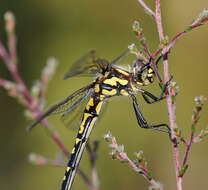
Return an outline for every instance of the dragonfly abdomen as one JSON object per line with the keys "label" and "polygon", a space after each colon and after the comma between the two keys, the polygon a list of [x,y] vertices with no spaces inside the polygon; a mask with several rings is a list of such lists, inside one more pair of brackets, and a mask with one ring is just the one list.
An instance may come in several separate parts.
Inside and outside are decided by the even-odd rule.
{"label": "dragonfly abdomen", "polygon": [[97,119],[103,104],[103,100],[96,96],[92,96],[89,100],[85,108],[83,115],[82,120],[75,142],[74,146],[72,150],[69,162],[68,162],[64,178],[62,183],[61,190],[70,190],[72,184],[75,177],[76,171],[83,153],[85,146],[86,143],[93,127]]}

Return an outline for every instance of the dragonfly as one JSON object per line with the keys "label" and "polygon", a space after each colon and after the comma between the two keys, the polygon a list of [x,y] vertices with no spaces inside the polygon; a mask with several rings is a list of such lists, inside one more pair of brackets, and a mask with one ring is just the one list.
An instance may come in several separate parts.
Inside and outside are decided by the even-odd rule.
{"label": "dragonfly", "polygon": [[[140,93],[144,99],[148,104],[152,104],[161,100],[165,97],[165,92],[169,82],[165,83],[164,88],[161,88],[161,92],[160,96],[156,96],[142,88],[152,83],[153,83],[156,77],[156,73],[153,66],[151,64],[151,59],[147,63],[141,59],[136,59],[131,65],[130,69],[125,69],[116,65],[121,59],[130,54],[129,50],[126,51],[112,61],[110,62],[105,59],[96,57],[96,51],[91,50],[74,63],[64,77],[66,79],[77,76],[96,76],[93,82],[81,88],[51,107],[29,126],[30,130],[48,116],[54,113],[63,113],[62,117],[69,115],[86,100],[87,100],[83,113],[73,149],[72,149],[61,187],[61,190],[70,190],[72,186],[76,173],[79,164],[87,142],[104,105],[108,99],[117,96],[126,96],[131,98],[138,125],[143,128],[157,130],[170,133],[170,129],[166,123],[150,125],[144,117],[142,113],[136,98],[136,94]],[[158,64],[160,58],[157,61]]]}

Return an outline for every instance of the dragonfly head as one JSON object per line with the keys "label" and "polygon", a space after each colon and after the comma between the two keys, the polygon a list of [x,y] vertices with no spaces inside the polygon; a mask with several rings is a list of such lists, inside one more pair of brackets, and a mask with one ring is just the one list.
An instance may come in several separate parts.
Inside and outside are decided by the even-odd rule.
{"label": "dragonfly head", "polygon": [[134,81],[137,85],[144,86],[145,86],[153,82],[154,80],[155,73],[151,66],[150,67],[150,63],[143,63],[145,62],[141,59],[137,59],[133,64],[133,77]]}

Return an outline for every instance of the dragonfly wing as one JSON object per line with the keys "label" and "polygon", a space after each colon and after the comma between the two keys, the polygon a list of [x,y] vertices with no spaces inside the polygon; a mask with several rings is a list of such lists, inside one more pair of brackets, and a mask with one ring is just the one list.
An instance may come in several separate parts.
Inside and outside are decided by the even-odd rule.
{"label": "dragonfly wing", "polygon": [[[93,90],[92,89],[89,93],[89,95],[84,98],[80,102],[79,106],[75,106],[77,107],[72,111],[70,107],[69,110],[66,110],[61,117],[61,121],[63,122],[65,126],[71,130],[75,130],[80,126],[82,119],[83,114],[88,101],[90,96],[93,94]],[[100,122],[101,119],[105,113],[106,109],[105,108],[108,102],[106,99],[104,102],[98,118],[98,121],[96,122]]]}
{"label": "dragonfly wing", "polygon": [[27,128],[29,130],[36,126],[39,123],[45,118],[50,115],[52,114],[65,112],[66,110],[70,110],[71,108],[71,111],[77,107],[80,103],[78,103],[87,96],[89,95],[89,91],[91,91],[91,89],[94,85],[94,83],[92,83],[76,91],[61,101],[56,104],[52,106],[36,120]]}
{"label": "dragonfly wing", "polygon": [[72,107],[68,107],[70,108],[64,112],[61,117],[61,121],[63,122],[66,127],[71,129],[74,130],[78,128],[81,122],[82,116],[86,105],[88,100],[92,93],[92,91],[90,91],[88,95],[83,98],[82,99],[79,103],[79,106],[76,105]]}
{"label": "dragonfly wing", "polygon": [[128,49],[126,50],[120,55],[114,59],[110,62],[110,65],[115,65],[116,64],[124,58],[130,54],[130,50]]}
{"label": "dragonfly wing", "polygon": [[75,96],[69,99],[52,112],[50,113],[53,114],[58,114],[63,113],[63,115],[71,112],[85,100],[83,99],[85,99],[91,94],[92,90],[93,89],[86,89],[86,90],[79,93]]}
{"label": "dragonfly wing", "polygon": [[79,75],[84,76],[93,76],[100,73],[101,74],[109,68],[109,66],[113,65],[117,63],[125,57],[130,53],[129,49],[126,49],[121,55],[117,57],[110,63],[105,59],[101,58],[98,58],[97,59],[95,50],[91,50],[86,54],[76,61],[71,67],[68,72],[64,75],[64,79],[65,79]]}
{"label": "dragonfly wing", "polygon": [[74,63],[69,70],[64,76],[64,80],[65,79],[79,75],[84,76],[94,76],[95,74],[102,73],[103,71],[103,69],[105,69],[109,63],[108,61],[104,59],[96,58],[96,54],[95,50],[90,50],[90,51],[75,62]]}

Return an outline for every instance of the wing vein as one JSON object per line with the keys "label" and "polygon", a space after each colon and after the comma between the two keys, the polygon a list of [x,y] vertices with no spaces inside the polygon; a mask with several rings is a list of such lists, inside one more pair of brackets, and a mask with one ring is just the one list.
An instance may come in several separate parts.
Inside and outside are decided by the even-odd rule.
{"label": "wing vein", "polygon": [[[56,104],[52,106],[45,112],[36,119],[27,129],[30,130],[43,120],[45,118],[58,109],[58,108],[74,98],[75,97],[81,93],[92,88],[94,84],[94,82],[90,84],[82,88],[81,88],[73,93],[71,94],[67,97],[61,101]],[[73,106],[76,104],[71,105]]]}

